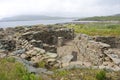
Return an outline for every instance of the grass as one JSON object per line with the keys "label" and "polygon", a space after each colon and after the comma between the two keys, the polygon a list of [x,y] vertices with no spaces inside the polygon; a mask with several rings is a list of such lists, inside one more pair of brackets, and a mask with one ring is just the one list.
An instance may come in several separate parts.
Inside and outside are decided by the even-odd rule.
{"label": "grass", "polygon": [[45,61],[41,61],[38,63],[38,67],[45,68],[45,63],[46,65]]}
{"label": "grass", "polygon": [[23,65],[15,61],[15,59],[11,57],[3,59],[0,59],[0,80],[39,80],[41,79],[37,77],[33,74],[28,73],[26,69],[25,69]]}
{"label": "grass", "polygon": [[65,70],[59,71],[55,71],[55,74],[51,76],[53,80],[120,80],[119,76],[120,76],[119,72],[109,72],[104,70],[96,69],[73,69],[69,70]]}
{"label": "grass", "polygon": [[96,79],[99,80],[105,80],[106,78],[106,73],[103,69],[103,71],[100,71],[100,72],[96,74]]}
{"label": "grass", "polygon": [[77,20],[88,21],[120,21],[120,15],[118,16],[101,16],[91,17],[80,19]]}
{"label": "grass", "polygon": [[115,24],[111,23],[91,23],[87,24],[72,24],[64,25],[69,28],[73,28],[74,29],[76,33],[82,33],[87,34],[93,36],[97,36],[95,35],[102,36],[120,36],[120,30],[119,32],[120,28],[120,24],[117,24],[113,23]]}

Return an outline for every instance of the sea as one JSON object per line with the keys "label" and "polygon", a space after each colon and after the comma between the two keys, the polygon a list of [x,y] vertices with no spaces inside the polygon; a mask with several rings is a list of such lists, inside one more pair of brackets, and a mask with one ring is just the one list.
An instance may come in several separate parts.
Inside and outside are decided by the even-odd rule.
{"label": "sea", "polygon": [[60,19],[56,20],[42,20],[28,21],[7,21],[5,22],[1,21],[0,24],[0,28],[14,27],[19,26],[29,26],[34,25],[45,24],[43,25],[55,24],[66,23],[73,22],[73,19]]}

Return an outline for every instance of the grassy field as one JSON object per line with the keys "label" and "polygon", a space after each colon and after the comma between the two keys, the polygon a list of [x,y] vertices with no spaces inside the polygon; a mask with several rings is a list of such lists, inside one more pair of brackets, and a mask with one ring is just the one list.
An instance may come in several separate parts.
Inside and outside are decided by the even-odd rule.
{"label": "grassy field", "polygon": [[94,36],[98,35],[99,36],[120,36],[120,24],[117,24],[113,23],[115,24],[111,23],[91,23],[87,24],[70,24],[64,25],[69,28],[73,28],[74,29],[76,33],[82,33]]}

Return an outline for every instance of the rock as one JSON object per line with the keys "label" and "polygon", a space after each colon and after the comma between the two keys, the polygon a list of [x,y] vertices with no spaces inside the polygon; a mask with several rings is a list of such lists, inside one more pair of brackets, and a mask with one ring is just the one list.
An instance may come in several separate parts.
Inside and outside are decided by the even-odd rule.
{"label": "rock", "polygon": [[33,32],[35,31],[29,31],[31,32],[27,32],[22,34],[22,38],[29,41],[33,39]]}
{"label": "rock", "polygon": [[100,68],[98,69],[105,69],[107,67],[103,65],[102,65],[98,67]]}
{"label": "rock", "polygon": [[57,53],[53,53],[48,52],[45,54],[47,57],[56,58],[58,56]]}
{"label": "rock", "polygon": [[57,60],[55,59],[47,59],[48,64],[50,62],[55,62]]}
{"label": "rock", "polygon": [[110,58],[109,57],[105,57],[105,61],[110,61]]}
{"label": "rock", "polygon": [[8,55],[4,53],[0,53],[0,58],[3,58],[7,56]]}
{"label": "rock", "polygon": [[69,63],[62,63],[62,67],[66,67],[69,66]]}
{"label": "rock", "polygon": [[98,69],[100,67],[98,66],[93,66],[90,68],[94,69]]}
{"label": "rock", "polygon": [[77,61],[73,62],[70,62],[70,65],[83,65],[83,62],[81,61]]}
{"label": "rock", "polygon": [[68,63],[73,59],[73,55],[67,55],[63,57],[62,56],[61,62],[64,63]]}
{"label": "rock", "polygon": [[46,52],[50,52],[55,53],[57,52],[57,49],[55,45],[53,45],[43,44],[43,50],[44,48]]}
{"label": "rock", "polygon": [[111,67],[102,65],[98,67],[100,68],[98,69],[104,69],[108,71],[112,71],[115,70]]}
{"label": "rock", "polygon": [[19,62],[23,64],[28,71],[29,73],[40,74],[42,73],[50,75],[54,73],[51,71],[46,70],[48,69],[42,68],[37,68],[33,67],[33,63],[31,63],[28,61],[24,59],[18,58],[20,57],[15,57],[15,59]]}
{"label": "rock", "polygon": [[100,48],[110,48],[110,45],[105,43],[99,42]]}
{"label": "rock", "polygon": [[35,55],[36,53],[33,49],[26,52],[26,54],[30,56],[31,55],[34,53]]}
{"label": "rock", "polygon": [[28,56],[25,54],[21,54],[20,57],[24,59],[26,59]]}
{"label": "rock", "polygon": [[55,63],[53,67],[58,68],[62,68],[62,64],[60,63]]}
{"label": "rock", "polygon": [[21,50],[17,50],[12,53],[16,55],[18,54],[22,54],[25,53],[26,50],[24,49],[19,49]]}
{"label": "rock", "polygon": [[120,71],[120,67],[116,65],[114,67],[114,71]]}
{"label": "rock", "polygon": [[36,63],[37,63],[43,60],[45,58],[43,57],[39,55],[40,56],[35,56],[31,58],[31,61],[35,62]]}
{"label": "rock", "polygon": [[64,42],[64,38],[62,37],[58,37],[58,45],[59,47],[63,46]]}
{"label": "rock", "polygon": [[45,54],[45,50],[40,48],[34,47],[33,49],[26,52],[26,54],[27,54],[32,57],[33,56],[37,56]]}
{"label": "rock", "polygon": [[89,62],[83,62],[83,65],[87,67],[89,67],[93,65]]}
{"label": "rock", "polygon": [[43,48],[43,42],[41,40],[35,41],[37,40],[31,40],[30,42],[34,47]]}
{"label": "rock", "polygon": [[35,50],[40,54],[44,54],[46,51],[45,50],[40,48],[34,47],[34,51]]}
{"label": "rock", "polygon": [[0,49],[11,51],[13,51],[14,50],[16,46],[15,47],[16,41],[14,40],[10,40],[4,39],[0,39]]}
{"label": "rock", "polygon": [[105,53],[110,59],[112,59],[113,62],[118,65],[120,64],[120,60],[117,55],[113,54],[109,54]]}
{"label": "rock", "polygon": [[52,71],[47,71],[42,73],[49,75],[53,75],[55,73]]}
{"label": "rock", "polygon": [[67,65],[69,66],[65,66],[62,68],[58,70],[68,70],[77,68],[78,69],[82,69],[86,68],[85,69],[90,67],[87,67],[79,65]]}
{"label": "rock", "polygon": [[72,61],[77,61],[77,55],[78,53],[74,51],[72,51],[73,58]]}
{"label": "rock", "polygon": [[105,66],[108,66],[109,62],[103,62],[104,67]]}

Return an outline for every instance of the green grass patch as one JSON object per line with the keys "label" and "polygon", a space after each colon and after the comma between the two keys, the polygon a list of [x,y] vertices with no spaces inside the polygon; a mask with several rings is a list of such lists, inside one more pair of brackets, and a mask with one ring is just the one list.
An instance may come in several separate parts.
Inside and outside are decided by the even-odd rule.
{"label": "green grass patch", "polygon": [[9,58],[1,59],[0,60],[0,80],[40,80],[40,78],[38,78],[33,74],[28,73],[28,72],[22,64],[18,62],[16,62],[14,58],[10,57]]}
{"label": "green grass patch", "polygon": [[60,79],[65,80],[119,80],[120,79],[119,76],[120,76],[119,72],[114,72],[113,70],[113,72],[97,69],[86,69],[88,68],[84,69],[74,69],[76,68],[69,70],[55,71],[55,74],[51,76],[53,80],[62,80]]}
{"label": "green grass patch", "polygon": [[38,67],[45,68],[45,63],[46,65],[45,61],[41,61],[38,63]]}
{"label": "green grass patch", "polygon": [[120,30],[119,32],[120,28],[120,24],[117,24],[113,23],[115,24],[111,23],[91,23],[87,24],[72,24],[64,25],[69,28],[73,28],[74,29],[76,33],[82,33],[87,34],[93,36],[97,36],[95,35],[102,36],[120,36]]}
{"label": "green grass patch", "polygon": [[100,71],[100,72],[96,74],[96,79],[99,80],[106,80],[106,72],[104,71]]}

